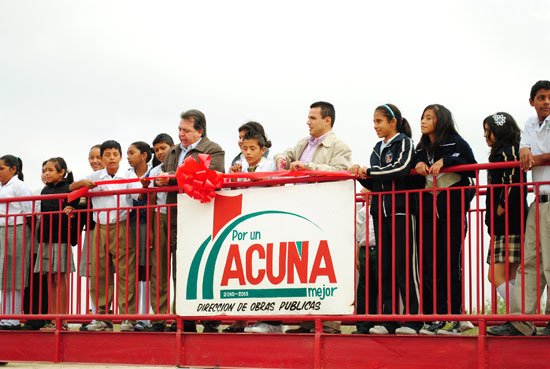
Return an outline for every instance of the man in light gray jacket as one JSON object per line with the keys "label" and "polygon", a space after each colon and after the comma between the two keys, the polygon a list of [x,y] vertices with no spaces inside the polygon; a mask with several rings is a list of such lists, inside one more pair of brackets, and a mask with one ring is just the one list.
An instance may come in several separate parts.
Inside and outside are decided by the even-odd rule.
{"label": "man in light gray jacket", "polygon": [[[304,170],[336,171],[347,170],[351,165],[351,151],[348,146],[335,136],[332,130],[335,118],[335,111],[333,105],[327,102],[314,102],[310,107],[307,124],[309,128],[310,136],[302,139],[294,147],[274,156],[278,169]],[[284,166],[280,165],[284,162]]]}
{"label": "man in light gray jacket", "polygon": [[[309,132],[310,136],[300,140],[295,147],[290,148],[274,157],[277,165],[277,169],[330,171],[346,171],[352,164],[350,148],[337,137],[332,130],[335,118],[335,113],[334,106],[327,102],[320,101],[311,104],[307,124],[309,128]],[[310,321],[303,321],[298,329],[290,329],[285,332],[289,333],[310,333],[314,331],[314,322]],[[340,333],[340,322],[323,322],[323,331],[326,333]]]}

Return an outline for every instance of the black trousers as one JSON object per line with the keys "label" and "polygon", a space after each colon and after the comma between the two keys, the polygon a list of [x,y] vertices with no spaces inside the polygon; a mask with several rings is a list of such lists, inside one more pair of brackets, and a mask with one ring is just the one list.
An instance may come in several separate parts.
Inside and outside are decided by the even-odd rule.
{"label": "black trousers", "polygon": [[[381,280],[382,314],[399,314],[399,293],[403,302],[404,313],[419,314],[419,300],[418,295],[419,291],[418,270],[418,252],[416,242],[416,219],[414,215],[395,215],[395,228],[391,217],[374,218],[374,225],[376,237],[379,246],[381,261]],[[382,324],[392,333],[399,327],[399,322],[386,322]],[[402,324],[418,330],[424,323],[415,320]],[[407,241],[407,223],[408,225],[408,244]],[[395,268],[392,264],[395,257]],[[407,285],[408,287],[408,304],[407,301]],[[395,237],[395,246],[392,244]],[[394,300],[396,304],[392,307]],[[395,291],[395,299],[393,296]]]}
{"label": "black trousers", "polygon": [[[435,277],[435,302],[437,314],[462,314],[462,244],[463,240],[462,231],[467,232],[467,220],[460,216],[450,216],[449,221],[450,230],[448,230],[447,219],[439,219],[435,220],[436,232],[436,237],[434,241],[433,232],[434,218],[424,218],[422,226],[422,238],[418,243],[422,245],[423,313],[428,314],[434,314],[434,275]],[[450,278],[450,292],[447,284]],[[435,249],[435,264],[434,261],[434,247]],[[450,235],[448,243],[448,235]]]}
{"label": "black trousers", "polygon": [[[30,266],[28,278],[29,282],[27,287],[25,287],[23,297],[23,312],[26,314],[36,314],[40,313],[44,314],[48,314],[48,296],[49,292],[48,287],[48,273],[33,273],[33,265]],[[36,329],[39,329],[47,324],[47,320],[28,320],[26,323]],[[33,264],[37,259],[37,254],[33,254]],[[40,296],[40,282],[42,285],[42,293]],[[31,289],[31,279],[32,281],[32,292]],[[31,294],[32,296],[32,307],[31,304]]]}
{"label": "black trousers", "polygon": [[[378,310],[377,302],[378,294],[378,262],[376,248],[375,246],[369,247],[369,258],[368,262],[369,266],[368,281],[366,281],[366,246],[361,246],[359,250],[359,276],[358,285],[356,293],[356,314],[365,314],[366,302],[366,287],[368,282],[368,314],[376,314]],[[372,321],[357,321],[356,326],[358,331],[367,331],[376,324]]]}

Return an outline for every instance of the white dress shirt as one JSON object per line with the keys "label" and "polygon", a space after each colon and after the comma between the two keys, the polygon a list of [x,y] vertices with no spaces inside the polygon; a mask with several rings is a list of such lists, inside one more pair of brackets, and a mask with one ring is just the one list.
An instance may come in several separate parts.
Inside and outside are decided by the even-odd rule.
{"label": "white dress shirt", "polygon": [[186,153],[190,150],[195,149],[201,141],[202,139],[202,137],[194,143],[187,146],[187,148],[184,147],[183,144],[180,143],[181,152],[178,158],[178,166],[183,164],[183,162],[185,158]]}
{"label": "white dress shirt", "polygon": [[[127,216],[127,209],[123,209],[133,207],[132,198],[138,200],[138,194],[124,194],[118,195],[100,196],[92,197],[93,210],[93,218],[97,223],[105,225],[106,223],[113,224],[117,222],[117,210],[99,211],[101,209],[105,209],[122,208],[118,212],[118,221],[124,221]],[[90,174],[86,178],[95,182],[99,181],[118,180],[123,179],[138,178],[133,171],[119,169],[114,177],[108,174],[107,169],[98,170]],[[127,189],[137,189],[141,188],[140,181],[123,184],[107,184],[98,186],[90,190],[91,192],[120,190]]]}
{"label": "white dress shirt", "polygon": [[[157,205],[166,205],[167,193],[166,191],[162,192],[158,192],[156,193],[157,199]],[[149,177],[157,177],[161,172],[162,174],[162,168],[161,170],[162,163],[150,170]],[[161,207],[154,210],[158,212],[160,208],[160,213],[167,214],[167,207]],[[152,180],[149,186],[150,187],[155,187],[153,182]]]}
{"label": "white dress shirt", "polygon": [[[27,185],[16,176],[14,176],[4,185],[0,184],[0,199],[4,199],[14,197],[32,196],[32,191]],[[6,226],[6,219],[5,215],[28,214],[32,211],[32,201],[15,201],[6,203],[7,202],[0,203],[0,226],[2,227]],[[23,224],[24,220],[22,216],[17,217],[9,216],[8,219],[8,225]]]}
{"label": "white dress shirt", "polygon": [[[540,124],[537,116],[533,116],[526,121],[524,130],[522,133],[520,144],[520,149],[524,147],[529,147],[533,156],[550,153],[550,115]],[[550,166],[537,166],[532,169],[532,178],[533,182],[541,182],[550,181]],[[539,188],[539,194],[550,194],[550,185],[541,185]]]}
{"label": "white dress shirt", "polygon": [[[269,158],[262,157],[256,167],[255,172],[271,172],[276,171],[276,165],[273,159]],[[249,164],[245,159],[242,163],[242,167],[241,172],[246,173],[248,172]]]}

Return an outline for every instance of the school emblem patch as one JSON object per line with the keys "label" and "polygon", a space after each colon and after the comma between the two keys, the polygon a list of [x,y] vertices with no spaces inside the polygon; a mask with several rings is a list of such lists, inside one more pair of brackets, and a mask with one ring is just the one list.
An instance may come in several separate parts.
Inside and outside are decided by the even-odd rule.
{"label": "school emblem patch", "polygon": [[385,160],[387,165],[388,164],[392,162],[393,156],[391,151],[390,151],[385,155]]}

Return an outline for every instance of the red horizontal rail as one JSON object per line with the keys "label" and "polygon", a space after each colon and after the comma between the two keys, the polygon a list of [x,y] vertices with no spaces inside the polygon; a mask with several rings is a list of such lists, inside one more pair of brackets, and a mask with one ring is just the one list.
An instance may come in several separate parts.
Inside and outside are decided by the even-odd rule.
{"label": "red horizontal rail", "polygon": [[[177,322],[179,335],[172,344],[178,347],[174,354],[178,357],[171,363],[204,363],[199,360],[187,362],[181,351],[191,350],[182,335],[183,321],[188,320],[210,321],[217,320],[228,322],[235,319],[249,321],[268,320],[280,320],[288,324],[303,321],[314,321],[316,326],[314,341],[298,340],[302,346],[311,344],[316,348],[312,352],[316,367],[326,367],[330,360],[323,354],[331,350],[321,342],[339,341],[322,333],[322,322],[337,321],[347,324],[365,321],[420,322],[441,320],[446,321],[473,321],[479,326],[480,334],[477,339],[482,345],[484,356],[491,345],[491,338],[484,337],[487,323],[494,324],[507,321],[527,321],[541,322],[550,320],[550,315],[543,314],[539,307],[536,314],[497,314],[496,305],[497,301],[494,288],[484,288],[484,282],[489,273],[485,264],[485,252],[492,247],[487,240],[492,236],[491,232],[486,232],[483,220],[485,212],[480,203],[480,198],[489,193],[489,189],[508,188],[527,185],[526,191],[538,193],[538,187],[549,182],[532,183],[524,181],[516,184],[499,185],[495,184],[479,184],[449,188],[419,189],[381,193],[358,194],[354,197],[357,203],[364,203],[369,196],[373,197],[420,194],[440,191],[444,194],[459,193],[464,196],[464,190],[476,190],[476,199],[467,213],[472,214],[477,218],[469,222],[468,234],[464,234],[463,248],[467,253],[468,258],[461,261],[465,275],[462,283],[463,297],[469,296],[469,305],[464,302],[462,314],[438,313],[403,314],[395,310],[390,314],[369,313],[345,315],[264,315],[230,316],[226,315],[210,316],[179,316],[158,311],[159,314],[141,313],[121,314],[117,306],[117,300],[124,300],[127,296],[117,296],[116,292],[121,287],[105,285],[106,289],[116,290],[113,305],[114,311],[103,314],[89,313],[90,303],[97,304],[97,301],[90,301],[89,283],[97,285],[97,281],[92,278],[90,264],[83,278],[74,273],[68,273],[69,293],[67,300],[69,312],[65,314],[53,313],[50,300],[46,310],[52,313],[31,314],[27,313],[13,314],[14,308],[6,310],[5,299],[14,294],[5,281],[0,296],[2,303],[0,318],[26,321],[40,319],[57,321],[58,325],[57,334],[63,335],[69,340],[79,341],[69,336],[74,332],[63,332],[59,326],[62,320],[73,322],[85,322],[95,319],[107,319],[115,321],[128,320],[164,320]],[[40,243],[38,239],[44,231],[44,220],[59,215],[61,212],[50,211],[25,214],[16,214],[0,215],[2,217],[40,216],[40,219],[26,220],[25,224],[34,224],[36,231],[25,236],[33,238],[30,243],[31,249],[23,250],[27,255],[39,250],[40,244],[51,249],[57,245],[59,240],[51,238]],[[283,178],[252,181],[230,182],[224,184],[224,188],[282,185],[292,183],[304,183],[342,180],[339,176],[323,176],[325,177]],[[155,210],[163,208],[174,210],[175,204],[162,205],[149,204],[132,207],[116,207],[107,209],[79,209],[75,211],[76,218],[87,226],[90,222],[84,220],[85,215],[114,210]],[[177,192],[179,188],[173,187],[97,192],[89,192],[85,197],[120,195],[142,193],[149,195],[155,193],[168,191]],[[479,181],[481,170],[513,167],[518,166],[519,162],[507,162],[458,166],[446,171],[476,171],[476,177]],[[86,255],[86,249],[82,248],[91,239],[92,234],[78,234],[78,247],[71,250],[77,253],[77,268],[91,258],[91,253],[97,250],[90,250],[90,255]],[[0,203],[8,203],[20,201],[64,200],[66,194],[0,199]],[[34,290],[39,287],[41,291],[40,296],[49,293],[53,287],[52,282],[60,276],[60,272],[45,272],[48,282],[33,285]],[[136,215],[144,221],[139,227],[147,226],[145,236],[148,241],[159,242],[150,231],[150,226],[155,224],[155,219],[150,215]],[[145,292],[147,309],[151,310],[150,305],[157,297],[152,295],[151,287],[140,288],[136,281],[136,290]],[[118,220],[110,227],[116,227],[121,232],[129,232],[130,220]],[[104,267],[110,270],[119,270],[118,260],[113,266],[102,260]],[[152,250],[146,249],[147,261],[158,257]],[[63,361],[62,347],[58,346],[56,350],[57,361]],[[144,282],[149,283],[153,266],[147,265],[147,276]],[[171,271],[168,267],[167,284],[166,289],[170,291]],[[51,269],[53,260],[49,260],[40,267]],[[138,267],[126,273],[138,275],[140,272]],[[7,238],[7,233],[2,229],[0,236],[10,242]],[[16,332],[0,332],[0,338]],[[169,253],[167,259],[161,262],[171,264]],[[140,251],[129,257],[138,258]],[[399,299],[396,289],[393,299]],[[509,311],[509,301],[506,301],[506,311]],[[348,338],[340,342],[350,344]],[[4,357],[0,348],[0,361]],[[404,302],[407,306],[409,302],[408,296]],[[365,264],[369,264],[368,252]],[[187,333],[184,337],[196,337]],[[120,244],[117,249],[128,246]],[[223,338],[223,343],[232,338]],[[419,248],[423,250],[428,246],[424,245]],[[242,339],[255,347],[249,340]],[[365,285],[369,285],[368,275]],[[43,336],[37,335],[33,340]],[[38,259],[43,256],[39,252]],[[201,341],[206,347],[210,346]],[[118,333],[105,333],[114,335]]]}

